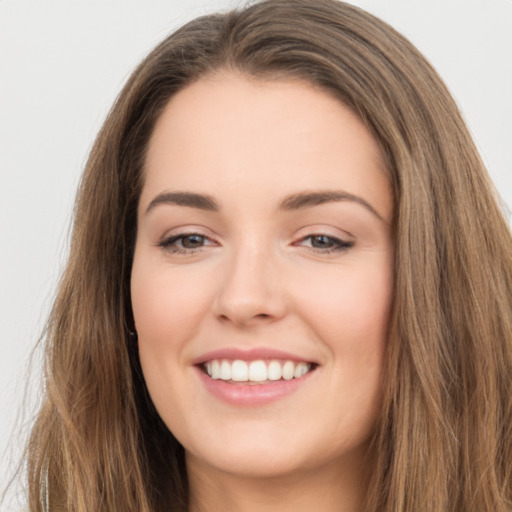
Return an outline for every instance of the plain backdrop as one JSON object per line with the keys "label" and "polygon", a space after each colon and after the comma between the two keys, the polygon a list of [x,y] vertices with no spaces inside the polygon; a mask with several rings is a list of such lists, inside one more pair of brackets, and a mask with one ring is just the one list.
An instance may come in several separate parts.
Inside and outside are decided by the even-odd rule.
{"label": "plain backdrop", "polygon": [[[6,484],[15,462],[21,455],[23,442],[35,411],[40,384],[41,357],[38,351],[34,353],[32,367],[28,366],[29,357],[43,327],[66,255],[74,193],[91,144],[113,100],[134,67],[149,50],[168,33],[190,19],[205,13],[242,5],[242,1],[230,0],[44,0],[0,0],[0,489]],[[505,204],[512,205],[512,0],[352,0],[358,5],[386,20],[410,39],[430,60],[445,80],[461,109]],[[19,510],[11,494],[0,510],[4,511]]]}

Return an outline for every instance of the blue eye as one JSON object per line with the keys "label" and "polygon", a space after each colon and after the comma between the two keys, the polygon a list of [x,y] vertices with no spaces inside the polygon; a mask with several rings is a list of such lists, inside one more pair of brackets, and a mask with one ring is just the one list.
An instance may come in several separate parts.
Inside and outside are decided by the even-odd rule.
{"label": "blue eye", "polygon": [[344,241],[334,237],[323,234],[319,234],[317,235],[310,235],[304,238],[300,241],[302,245],[321,252],[327,253],[336,252],[340,252],[345,251],[354,246],[354,242]]}
{"label": "blue eye", "polygon": [[[168,252],[176,254],[188,254],[200,252],[202,248],[206,246],[215,245],[215,243],[207,237],[198,233],[182,233],[163,239],[158,245]],[[303,238],[294,244],[303,246],[316,252],[325,253],[341,252],[346,251],[355,245],[352,241],[348,242],[334,237],[322,234],[310,235]]]}
{"label": "blue eye", "polygon": [[172,253],[183,253],[196,252],[206,245],[212,245],[206,236],[196,233],[191,233],[187,234],[179,234],[166,238],[159,243],[159,246]]}

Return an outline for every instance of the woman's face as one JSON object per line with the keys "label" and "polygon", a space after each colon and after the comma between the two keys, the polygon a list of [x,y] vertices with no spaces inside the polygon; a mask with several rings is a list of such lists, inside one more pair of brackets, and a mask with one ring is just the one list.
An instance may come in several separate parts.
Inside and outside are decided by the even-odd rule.
{"label": "woman's face", "polygon": [[197,81],[173,97],[156,125],[148,150],[144,185],[138,212],[138,229],[131,283],[132,303],[138,338],[141,363],[148,389],[160,416],[186,450],[188,469],[215,470],[245,476],[274,476],[328,467],[348,467],[362,456],[378,411],[393,279],[392,195],[379,147],[363,123],[338,100],[307,83],[293,80],[260,81],[226,72]]}

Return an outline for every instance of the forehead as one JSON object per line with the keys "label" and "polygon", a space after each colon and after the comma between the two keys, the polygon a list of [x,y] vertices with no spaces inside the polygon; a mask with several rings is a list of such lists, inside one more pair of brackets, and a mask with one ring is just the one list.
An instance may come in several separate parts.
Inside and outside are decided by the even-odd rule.
{"label": "forehead", "polygon": [[304,81],[289,79],[267,81],[253,79],[243,75],[225,72],[203,78],[182,90],[170,100],[156,125],[149,145],[145,168],[145,185],[141,202],[150,201],[152,196],[166,189],[199,191],[230,200],[268,198],[307,189],[346,188],[349,193],[365,195],[368,200],[376,202],[381,211],[387,212],[391,210],[389,185],[379,145],[360,119],[347,107],[332,95]]}

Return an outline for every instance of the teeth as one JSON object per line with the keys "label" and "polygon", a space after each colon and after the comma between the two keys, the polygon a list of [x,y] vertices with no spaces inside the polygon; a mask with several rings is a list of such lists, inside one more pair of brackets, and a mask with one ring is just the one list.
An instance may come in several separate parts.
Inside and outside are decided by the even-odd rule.
{"label": "teeth", "polygon": [[261,382],[267,380],[267,367],[264,361],[252,361],[249,366],[249,376],[248,380],[256,382]]}
{"label": "teeth", "polygon": [[295,366],[294,373],[294,378],[299,378],[304,375],[309,371],[309,365],[306,363],[300,363]]}
{"label": "teeth", "polygon": [[292,379],[294,375],[294,371],[295,367],[294,363],[290,361],[286,361],[286,362],[283,366],[282,372],[283,374],[283,379],[287,380],[291,380]]}
{"label": "teeth", "polygon": [[222,380],[231,380],[231,365],[228,361],[224,360],[223,360],[220,365],[220,369],[219,378]]}
{"label": "teeth", "polygon": [[277,361],[271,361],[268,366],[267,371],[267,378],[272,381],[279,380],[282,378],[282,371],[281,364]]}
{"label": "teeth", "polygon": [[247,381],[249,377],[249,370],[248,366],[246,362],[241,360],[235,360],[231,367],[231,379],[234,381],[238,381],[240,382]]}
{"label": "teeth", "polygon": [[210,365],[210,369],[207,369],[208,373],[212,378],[213,379],[219,379],[220,377],[220,364],[218,360],[214,360],[209,363]]}
{"label": "teeth", "polygon": [[256,382],[275,381],[283,379],[288,380],[295,378],[300,378],[311,370],[311,364],[304,362],[297,363],[289,360],[282,363],[277,360],[272,360],[268,362],[261,360],[251,361],[250,363],[242,360],[214,360],[207,362],[204,366],[207,374],[213,379],[218,379],[226,381],[243,382]]}

